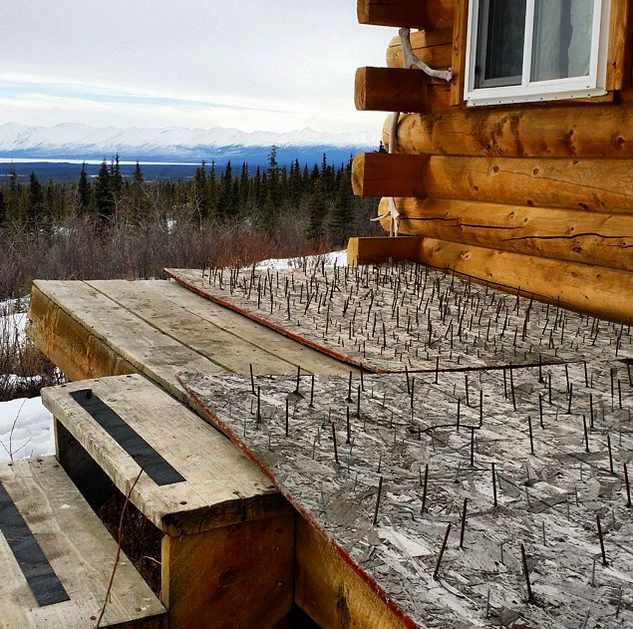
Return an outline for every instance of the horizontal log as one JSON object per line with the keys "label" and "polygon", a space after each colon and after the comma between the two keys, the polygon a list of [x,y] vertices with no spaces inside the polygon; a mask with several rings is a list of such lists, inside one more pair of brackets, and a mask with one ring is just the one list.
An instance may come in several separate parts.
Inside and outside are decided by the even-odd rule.
{"label": "horizontal log", "polygon": [[609,269],[572,262],[566,262],[427,238],[421,238],[417,261],[437,268],[446,269],[457,274],[495,285],[505,290],[515,292],[520,288],[521,292],[543,301],[559,302],[561,306],[603,318],[627,324],[633,323],[633,301],[629,298],[633,291],[633,272]]}
{"label": "horizontal log", "polygon": [[[412,47],[414,54],[432,68],[439,69],[446,69],[450,67],[452,62],[452,27],[445,27],[440,29],[412,32],[410,36]],[[397,68],[403,68],[403,54],[400,36],[396,36],[391,41],[387,49],[386,60],[388,67]]]}
{"label": "horizontal log", "polygon": [[[401,217],[399,233],[435,238],[441,240],[486,247],[524,254],[595,265],[609,268],[633,271],[633,216],[604,214],[577,210],[527,207],[441,199],[396,198],[396,205]],[[382,199],[379,209],[379,215],[388,210],[388,199]],[[382,225],[389,232],[389,222],[386,218]]]}
{"label": "horizontal log", "polygon": [[448,25],[452,24],[454,11],[455,0],[357,0],[357,14],[359,23],[364,24],[398,27],[407,26],[411,28],[424,29]]}
{"label": "horizontal log", "polygon": [[422,169],[428,158],[426,156],[414,155],[378,153],[360,153],[355,156],[352,167],[352,185],[354,193],[359,196],[393,196],[398,192],[407,191],[406,196],[416,197],[425,195],[422,186]]}
{"label": "horizontal log", "polygon": [[423,185],[428,197],[482,201],[496,203],[545,207],[579,208],[585,210],[619,213],[630,213],[633,209],[633,169],[627,160],[592,159],[575,160],[567,159],[542,159],[454,157],[433,156],[425,164],[423,171]]}
{"label": "horizontal log", "polygon": [[372,264],[378,264],[387,261],[395,261],[404,260],[417,261],[420,238],[412,237],[354,237],[349,240],[347,248],[347,261],[350,266]]}
{"label": "horizontal log", "polygon": [[435,82],[418,69],[409,69],[364,67],[357,70],[355,80],[355,102],[357,110],[366,111],[384,111],[421,112],[445,109],[449,107],[450,93],[449,84],[445,82],[439,83]]}
{"label": "horizontal log", "polygon": [[[403,116],[398,127],[398,144],[400,152],[452,155],[527,157],[601,157],[629,159],[633,157],[633,100],[619,104],[579,104],[564,106],[527,106],[510,109],[489,108],[453,109],[439,113],[422,113]],[[383,143],[389,144],[390,125],[387,120],[383,132]]]}

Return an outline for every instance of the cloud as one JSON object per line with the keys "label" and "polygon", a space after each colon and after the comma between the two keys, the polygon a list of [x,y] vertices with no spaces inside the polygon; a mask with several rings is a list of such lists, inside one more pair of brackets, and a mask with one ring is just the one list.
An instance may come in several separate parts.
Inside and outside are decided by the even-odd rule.
{"label": "cloud", "polygon": [[375,129],[378,136],[384,114],[356,113],[353,103],[354,70],[359,65],[384,65],[384,51],[394,30],[358,26],[353,4],[336,0],[315,0],[307,5],[288,0],[234,0],[230,4],[222,1],[181,0],[173,2],[142,0],[77,1],[73,0],[33,0],[28,3],[11,3],[3,8],[3,20],[8,26],[0,43],[4,72],[0,76],[1,122],[14,121],[51,124],[68,121],[126,126],[144,122],[144,126],[234,126],[248,130],[263,128],[282,131],[307,126],[330,131]]}

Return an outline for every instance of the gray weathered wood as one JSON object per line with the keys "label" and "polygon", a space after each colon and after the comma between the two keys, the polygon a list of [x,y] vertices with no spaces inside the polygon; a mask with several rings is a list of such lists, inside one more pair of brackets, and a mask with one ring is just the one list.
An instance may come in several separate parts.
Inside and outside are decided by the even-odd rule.
{"label": "gray weathered wood", "polygon": [[[405,374],[365,376],[359,417],[357,413],[359,379],[353,379],[351,399],[346,378],[317,377],[313,408],[308,396],[296,397],[294,379],[271,376],[256,378],[261,392],[261,418],[259,424],[248,403],[249,380],[240,376],[181,375],[182,382],[222,430],[264,469],[309,523],[319,528],[361,576],[381,593],[400,617],[417,627],[487,627],[503,618],[522,618],[525,626],[578,628],[588,610],[599,625],[633,627],[633,616],[621,610],[619,621],[614,621],[616,600],[610,593],[633,582],[633,560],[627,550],[631,524],[620,477],[610,474],[606,434],[617,444],[616,461],[629,461],[633,447],[629,416],[633,408],[633,391],[625,364],[594,361],[585,368],[583,363],[555,365],[469,372],[467,404],[465,373],[416,374],[408,389]],[[591,565],[599,547],[595,529],[595,511],[611,524],[605,538],[609,568],[600,568],[595,587],[591,587]],[[449,540],[436,581],[432,578],[438,551],[449,521],[458,532],[464,498],[469,498],[463,550],[458,548],[458,534]],[[527,605],[519,549],[522,542],[530,555],[531,580],[537,605]],[[592,406],[595,417],[588,454],[585,450],[582,425]],[[425,513],[421,514],[424,467],[430,465]],[[491,467],[494,461],[498,475],[498,508],[494,507]],[[384,478],[376,525],[373,524],[380,478]],[[535,452],[531,455],[528,416],[532,420]],[[285,400],[291,403],[286,437]],[[335,458],[332,425],[337,438],[339,464]],[[228,399],[236,401],[229,416],[224,405]],[[490,617],[486,618],[486,601],[490,590]],[[350,413],[350,441],[347,437],[347,408]],[[540,421],[539,406],[543,406],[543,427]],[[478,405],[482,391],[483,413]]]}
{"label": "gray weathered wood", "polygon": [[[0,628],[9,629],[92,629],[102,607],[117,553],[117,544],[86,503],[53,457],[20,461],[0,467],[0,479],[25,520],[71,599],[71,600],[39,608],[3,536],[0,533],[0,563],[2,574],[0,581]],[[118,567],[111,598],[106,610],[102,626],[132,629],[162,628],[165,610],[126,557],[122,554]]]}
{"label": "gray weathered wood", "polygon": [[631,336],[629,327],[580,314],[524,297],[517,297],[418,265],[408,264],[340,268],[306,267],[289,271],[218,270],[166,270],[170,275],[189,288],[306,343],[371,370],[384,371],[478,368],[489,366],[632,356]]}
{"label": "gray weathered wood", "polygon": [[185,482],[159,486],[145,474],[140,478],[131,496],[132,503],[160,529],[171,535],[202,532],[209,529],[286,512],[289,508],[269,480],[238,450],[216,430],[167,394],[138,374],[80,382],[42,390],[42,400],[47,407],[111,479],[122,493],[127,494],[140,470],[139,464],[83,409],[69,396],[70,392],[89,388],[185,478]]}

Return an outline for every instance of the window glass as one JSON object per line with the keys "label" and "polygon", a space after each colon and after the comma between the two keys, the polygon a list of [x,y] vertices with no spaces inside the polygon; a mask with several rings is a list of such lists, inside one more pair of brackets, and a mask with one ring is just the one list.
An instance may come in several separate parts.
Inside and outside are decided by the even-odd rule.
{"label": "window glass", "polygon": [[[525,32],[526,0],[483,0],[480,5],[477,64],[475,71],[475,87],[486,87],[516,85],[520,85],[522,77],[523,56]],[[549,2],[557,2],[561,0],[545,0]]]}
{"label": "window glass", "polygon": [[589,76],[592,45],[592,29],[594,0],[536,0],[531,81],[537,81]]}

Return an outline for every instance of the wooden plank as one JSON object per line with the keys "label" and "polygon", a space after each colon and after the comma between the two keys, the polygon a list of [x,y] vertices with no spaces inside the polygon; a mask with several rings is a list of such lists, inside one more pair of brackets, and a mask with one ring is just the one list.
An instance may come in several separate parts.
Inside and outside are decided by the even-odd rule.
{"label": "wooden plank", "polygon": [[[396,198],[396,206],[400,215],[400,233],[492,248],[616,269],[633,271],[633,216],[551,208],[544,208],[442,199]],[[382,199],[378,211],[379,215],[388,210],[389,199]],[[389,222],[387,218],[382,222],[384,230],[389,231]]]}
{"label": "wooden plank", "polygon": [[406,238],[380,237],[355,237],[349,239],[347,250],[348,264],[352,266],[375,264],[394,261],[405,260],[416,261],[418,257],[418,251],[420,244],[419,239],[415,237]]}
{"label": "wooden plank", "polygon": [[254,466],[220,434],[181,404],[139,375],[85,381],[42,390],[42,400],[45,405],[107,475],[123,494],[127,494],[139,473],[140,465],[70,397],[70,393],[87,389],[102,400],[160,455],[184,477],[186,481],[160,486],[145,474],[138,481],[130,499],[140,512],[162,531],[173,536],[197,533],[214,528],[262,518],[287,511],[287,507],[276,490]]}
{"label": "wooden plank", "polygon": [[440,83],[434,82],[418,69],[407,69],[366,67],[357,69],[355,80],[355,102],[357,110],[368,111],[384,111],[423,112],[446,109],[449,107],[450,85],[445,82]]}
{"label": "wooden plank", "polygon": [[361,629],[368,627],[375,629],[403,629],[408,626],[390,610],[388,606],[372,589],[368,583],[360,579],[353,569],[321,534],[303,519],[298,518],[296,528],[295,599],[298,605],[315,620],[322,629]]}
{"label": "wooden plank", "polygon": [[[53,457],[19,461],[0,467],[0,480],[19,510],[67,592],[71,600],[42,607],[38,606],[4,538],[0,534],[0,561],[4,577],[0,582],[0,625],[5,629],[49,628],[54,629],[93,629],[103,603],[117,554],[117,544],[87,504]],[[107,606],[102,626],[126,629],[146,629],[163,627],[164,609],[126,557],[122,555],[118,565],[110,602]]]}
{"label": "wooden plank", "polygon": [[535,299],[557,303],[564,307],[628,325],[633,321],[633,306],[629,297],[633,288],[633,273],[570,262],[556,260],[455,243],[425,237],[421,243],[418,260],[425,264],[484,282],[515,293],[520,288],[523,293],[533,295]]}
{"label": "wooden plank", "polygon": [[454,106],[464,105],[464,92],[466,80],[465,74],[466,68],[466,60],[468,53],[467,44],[469,0],[455,0],[455,16],[453,28],[451,70],[452,68],[453,76],[451,83],[451,91],[450,104]]}
{"label": "wooden plank", "polygon": [[[202,299],[197,294],[174,281],[147,281],[134,281],[136,291],[147,296],[152,302],[161,301],[180,314],[188,317],[192,315],[240,338],[266,353],[274,356],[292,365],[292,373],[296,372],[297,366],[308,373],[318,373],[344,374],[349,372],[348,366],[324,354],[290,339],[266,327],[206,299]],[[261,363],[258,357],[256,365],[262,370]]]}
{"label": "wooden plank", "polygon": [[169,609],[171,629],[223,629],[227,627],[242,627],[246,629],[272,629],[290,613],[293,596],[294,517],[293,513],[216,529],[203,534],[164,538],[162,552],[162,600]]}
{"label": "wooden plank", "polygon": [[71,381],[95,377],[136,373],[133,365],[114,352],[106,343],[96,338],[90,329],[82,325],[54,302],[40,288],[37,280],[32,286],[27,333],[29,337],[61,370]]}
{"label": "wooden plank", "polygon": [[[531,157],[612,158],[633,159],[633,101],[626,101],[620,104],[549,104],[545,106],[518,105],[511,108],[483,108],[453,109],[439,113],[428,113],[403,115],[398,126],[397,145],[402,153],[499,157]],[[383,141],[389,145],[390,123],[387,119],[383,131]]]}
{"label": "wooden plank", "polygon": [[[89,357],[90,353],[84,342],[90,338],[90,347],[101,343],[112,353],[120,357],[137,372],[141,373],[179,399],[185,400],[182,388],[176,377],[178,373],[188,370],[207,370],[211,373],[220,373],[223,369],[202,355],[186,347],[166,334],[162,333],[84,282],[37,281],[33,284],[55,307],[63,311],[79,324],[80,328],[89,331],[69,340],[77,343],[73,349]],[[50,318],[39,321],[34,317],[34,324],[45,327]],[[92,367],[90,377],[97,375]],[[35,338],[43,336],[39,331]]]}
{"label": "wooden plank", "polygon": [[263,349],[213,323],[194,314],[168,300],[163,299],[159,292],[146,290],[147,284],[124,280],[87,281],[87,284],[126,310],[132,312],[140,319],[158,331],[167,335],[186,347],[226,370],[241,373],[248,373],[250,364],[263,373],[288,374],[296,372],[296,365],[291,362],[281,359],[267,349]]}
{"label": "wooden plank", "polygon": [[[352,186],[354,194],[361,196],[424,196],[425,192],[422,183],[423,167],[428,158],[424,156],[417,155],[377,153],[359,153],[354,158],[352,168]],[[402,194],[402,190],[407,190],[407,194]]]}
{"label": "wooden plank", "polygon": [[406,26],[413,28],[424,29],[452,24],[454,7],[454,0],[357,0],[357,14],[359,23],[364,24],[399,27]]}
{"label": "wooden plank", "polygon": [[627,89],[631,87],[631,66],[633,43],[633,2],[629,0],[611,0],[607,65],[606,87],[608,91]]}
{"label": "wooden plank", "polygon": [[[432,68],[439,69],[446,69],[450,67],[452,62],[452,41],[453,31],[452,27],[443,27],[438,29],[415,31],[410,34],[410,38],[414,54]],[[390,42],[387,49],[386,58],[387,66],[393,68],[403,68],[403,57],[401,40],[400,36],[396,36]]]}

